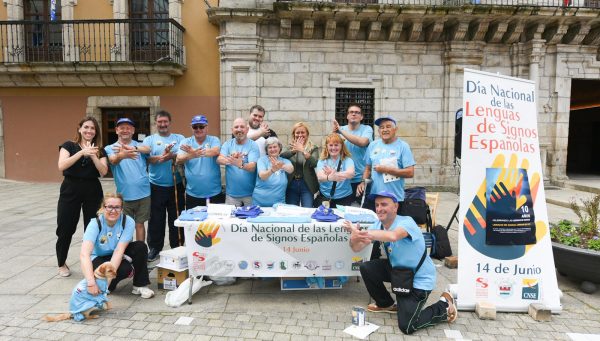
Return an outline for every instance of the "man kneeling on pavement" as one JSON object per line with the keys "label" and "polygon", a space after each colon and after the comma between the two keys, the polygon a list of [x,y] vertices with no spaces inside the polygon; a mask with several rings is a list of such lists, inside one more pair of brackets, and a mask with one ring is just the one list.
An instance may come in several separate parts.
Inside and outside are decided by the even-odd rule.
{"label": "man kneeling on pavement", "polygon": [[[457,311],[453,297],[450,293],[444,292],[436,303],[424,308],[426,302],[436,283],[436,269],[430,257],[422,257],[425,251],[425,244],[423,235],[420,229],[411,217],[397,215],[398,199],[393,193],[383,191],[376,194],[371,194],[369,199],[375,200],[375,210],[379,220],[367,230],[361,230],[359,224],[353,225],[347,221],[343,222],[346,230],[351,233],[350,244],[353,251],[358,252],[374,241],[380,241],[383,258],[362,263],[360,267],[361,276],[370,295],[376,301],[367,306],[367,311],[397,313],[399,329],[406,334],[411,334],[417,330],[445,321],[454,322],[457,317]],[[396,294],[396,303],[384,285],[384,281],[390,283],[392,268],[397,267],[416,269],[422,258],[424,259],[414,276],[413,288],[408,295]]]}

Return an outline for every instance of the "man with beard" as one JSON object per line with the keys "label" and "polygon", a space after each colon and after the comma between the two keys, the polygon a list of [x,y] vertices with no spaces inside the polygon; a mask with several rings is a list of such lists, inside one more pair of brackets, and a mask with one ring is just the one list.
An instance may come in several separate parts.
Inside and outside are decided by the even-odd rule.
{"label": "man with beard", "polygon": [[[148,232],[147,243],[149,248],[148,261],[155,261],[164,245],[165,229],[165,221],[168,213],[169,242],[171,249],[183,245],[183,240],[179,241],[179,236],[183,235],[173,223],[184,207],[184,190],[180,174],[174,169],[173,164],[179,143],[184,139],[183,135],[170,133],[171,115],[166,111],[160,111],[156,114],[155,122],[158,133],[149,136],[144,139],[143,144],[151,148],[148,158],[148,168],[151,191],[150,218],[148,225]],[[177,198],[174,197],[177,192]]]}
{"label": "man with beard", "polygon": [[115,129],[118,139],[114,144],[106,146],[105,148],[118,192],[123,196],[123,213],[135,219],[136,240],[145,242],[146,233],[144,223],[148,220],[150,211],[150,184],[147,171],[147,155],[150,151],[150,148],[132,139],[135,132],[135,123],[128,118],[120,118],[116,123]]}
{"label": "man with beard", "polygon": [[264,122],[265,110],[262,106],[258,105],[253,105],[250,110],[249,124],[250,128],[248,132],[248,138],[255,141],[259,147],[260,156],[266,155],[265,146],[265,142],[268,137],[277,137],[277,134],[273,130],[269,128],[268,124]]}
{"label": "man with beard", "polygon": [[[394,194],[398,201],[398,210],[400,210],[404,197],[404,178],[413,178],[415,161],[410,147],[407,143],[396,136],[397,129],[395,120],[390,117],[381,117],[374,122],[378,127],[380,138],[369,144],[365,157],[365,168],[362,180],[372,178],[372,187],[369,193],[378,193],[384,191],[390,192]],[[368,199],[365,203],[365,207],[374,210],[374,200]],[[366,187],[363,181],[357,188],[357,194],[362,194]]]}
{"label": "man with beard", "polygon": [[260,155],[257,143],[247,137],[249,128],[248,123],[244,118],[236,118],[233,123],[232,130],[233,138],[225,142],[221,148],[217,163],[221,165],[225,165],[226,171],[226,198],[225,203],[237,206],[247,206],[252,204],[252,194],[254,190],[256,178],[256,167],[257,161]]}
{"label": "man with beard", "polygon": [[356,103],[351,103],[347,109],[347,120],[348,124],[344,126],[340,126],[338,122],[334,118],[332,130],[334,133],[338,133],[344,138],[344,142],[350,154],[355,166],[355,175],[351,180],[352,193],[354,198],[356,198],[357,187],[361,182],[365,167],[364,157],[368,146],[373,140],[373,130],[370,126],[361,124],[363,117],[362,109],[360,105]]}

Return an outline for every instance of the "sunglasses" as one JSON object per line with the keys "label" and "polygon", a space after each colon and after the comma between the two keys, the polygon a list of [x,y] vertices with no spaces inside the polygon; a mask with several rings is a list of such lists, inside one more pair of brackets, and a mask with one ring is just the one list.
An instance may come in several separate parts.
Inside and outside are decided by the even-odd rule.
{"label": "sunglasses", "polygon": [[193,124],[192,129],[197,130],[203,129],[207,127],[206,125],[194,125]]}

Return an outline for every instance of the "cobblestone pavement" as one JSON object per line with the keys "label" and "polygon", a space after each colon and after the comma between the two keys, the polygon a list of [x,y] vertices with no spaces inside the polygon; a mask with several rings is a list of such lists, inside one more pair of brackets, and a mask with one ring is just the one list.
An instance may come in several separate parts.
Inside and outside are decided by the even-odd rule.
{"label": "cobblestone pavement", "polygon": [[[0,274],[0,340],[32,339],[55,340],[98,340],[123,339],[158,340],[227,340],[253,339],[270,340],[317,340],[351,338],[342,330],[350,325],[350,310],[353,305],[367,306],[369,298],[363,284],[353,279],[340,290],[314,290],[287,292],[280,291],[278,280],[238,280],[236,284],[226,287],[208,286],[195,295],[193,304],[174,309],[164,305],[165,293],[157,290],[155,282],[151,287],[158,293],[156,297],[146,300],[130,294],[131,281],[125,283],[110,296],[114,309],[101,313],[99,318],[78,323],[71,320],[53,323],[41,321],[40,316],[67,311],[71,289],[82,277],[78,262],[78,256],[83,229],[80,225],[74,237],[68,260],[73,276],[66,278],[57,277],[55,251],[56,206],[59,184],[34,184],[5,181],[0,181],[0,239],[3,245],[0,254],[4,266]],[[460,312],[457,322],[451,325],[445,323],[420,331],[410,336],[403,336],[398,329],[394,314],[367,314],[367,321],[382,326],[368,338],[374,340],[445,340],[458,337],[475,340],[534,340],[547,339],[570,340],[568,333],[588,334],[587,340],[600,340],[600,291],[590,296],[577,290],[577,284],[559,276],[559,285],[563,292],[563,313],[553,316],[552,322],[536,322],[527,314],[499,313],[495,321],[480,320],[471,312]],[[442,193],[437,215],[438,223],[447,223],[458,201],[457,194]],[[435,260],[438,267],[438,289],[431,294],[431,301],[435,300],[447,284],[456,282],[456,270],[447,269]],[[551,221],[573,217],[569,210],[556,206],[549,206]],[[191,325],[175,325],[179,317],[193,317]],[[455,223],[449,234],[455,251],[457,234]],[[104,190],[115,190],[111,182],[103,181]],[[156,274],[154,269],[150,278],[155,280]]]}

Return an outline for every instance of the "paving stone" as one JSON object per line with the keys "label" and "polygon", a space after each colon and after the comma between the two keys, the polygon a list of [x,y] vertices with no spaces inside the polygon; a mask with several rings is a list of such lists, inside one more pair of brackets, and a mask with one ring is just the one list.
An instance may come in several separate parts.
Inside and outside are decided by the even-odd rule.
{"label": "paving stone", "polygon": [[131,331],[131,330],[123,328],[117,328],[110,334],[113,336],[119,338],[124,338],[128,336]]}
{"label": "paving stone", "polygon": [[146,334],[149,333],[145,330],[131,330],[129,336],[129,338],[144,339]]}
{"label": "paving stone", "polygon": [[240,335],[240,337],[247,338],[255,339],[257,337],[258,333],[258,331],[252,330],[243,330]]}

